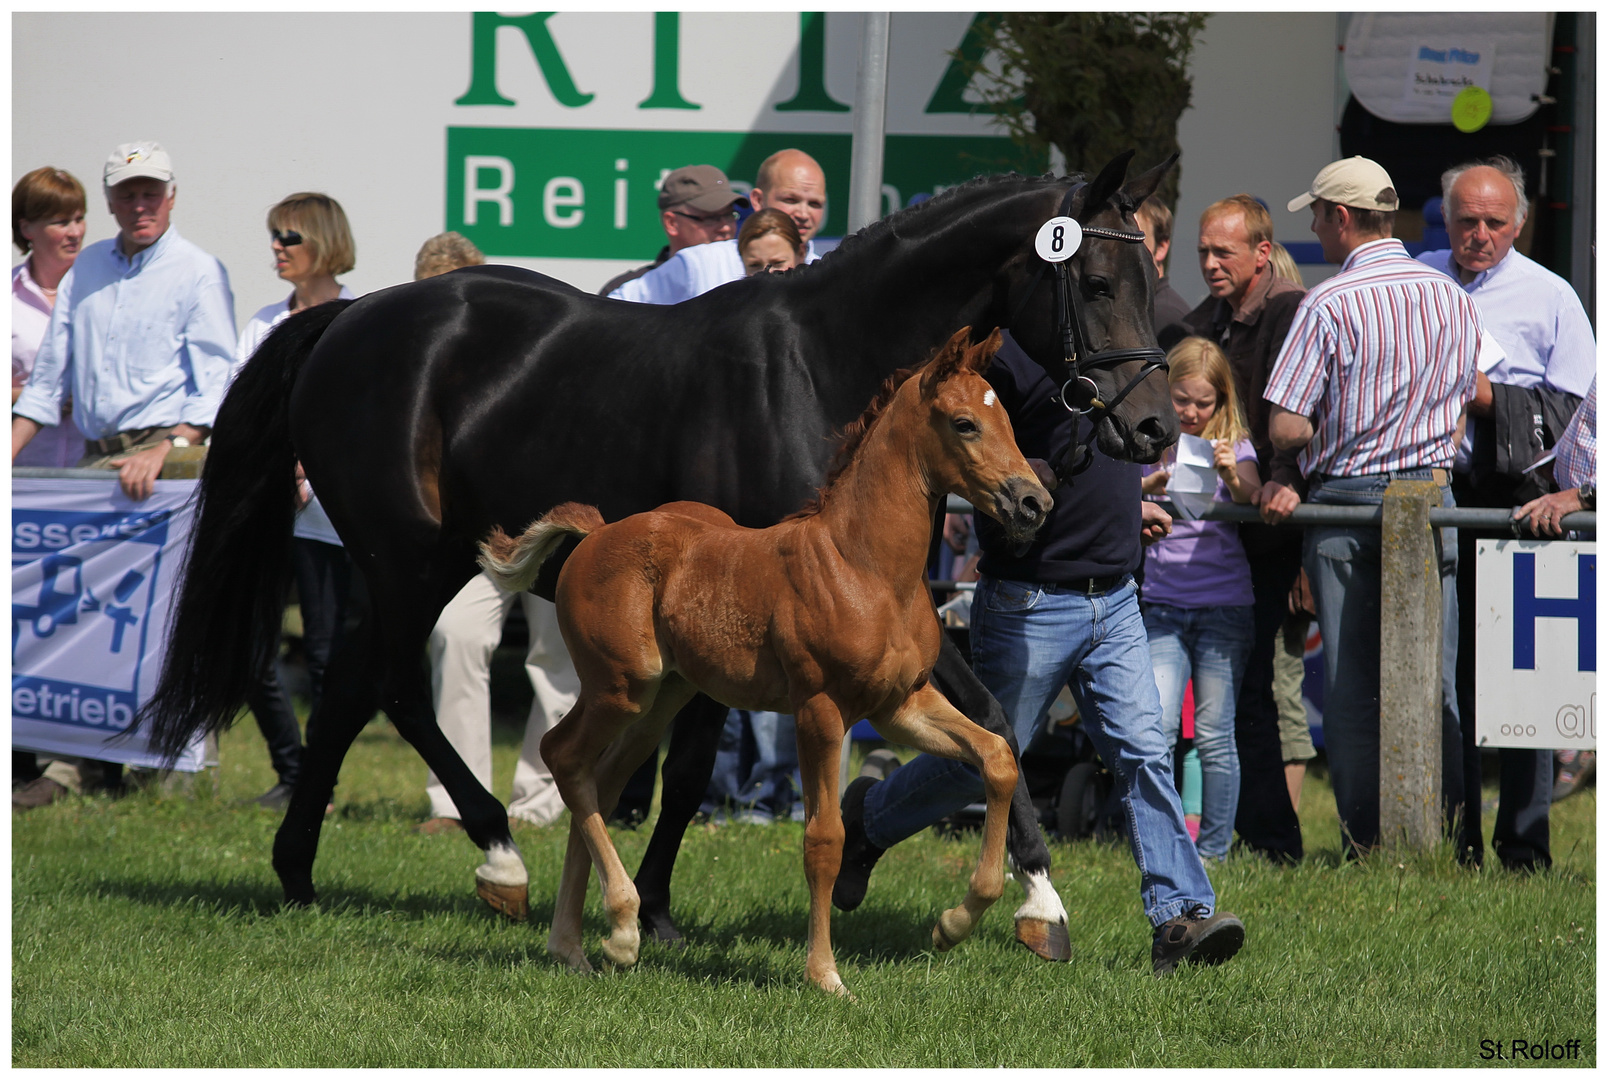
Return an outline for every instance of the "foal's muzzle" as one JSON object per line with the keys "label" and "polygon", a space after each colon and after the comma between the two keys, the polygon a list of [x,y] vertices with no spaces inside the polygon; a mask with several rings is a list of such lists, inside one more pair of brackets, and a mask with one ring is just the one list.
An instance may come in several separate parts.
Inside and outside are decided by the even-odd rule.
{"label": "foal's muzzle", "polygon": [[997,518],[1005,528],[1007,539],[1015,548],[1030,543],[1047,519],[1054,502],[1048,491],[1035,479],[1012,477],[1006,481],[1002,490],[995,494]]}

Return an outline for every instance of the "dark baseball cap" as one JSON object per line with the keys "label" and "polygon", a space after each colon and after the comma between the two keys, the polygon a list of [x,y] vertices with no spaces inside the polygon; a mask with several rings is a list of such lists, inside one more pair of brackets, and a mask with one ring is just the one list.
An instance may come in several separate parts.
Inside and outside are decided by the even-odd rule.
{"label": "dark baseball cap", "polygon": [[661,186],[658,202],[660,210],[683,206],[706,212],[725,210],[743,200],[743,196],[732,191],[726,176],[720,169],[709,165],[693,165],[676,169],[666,176]]}

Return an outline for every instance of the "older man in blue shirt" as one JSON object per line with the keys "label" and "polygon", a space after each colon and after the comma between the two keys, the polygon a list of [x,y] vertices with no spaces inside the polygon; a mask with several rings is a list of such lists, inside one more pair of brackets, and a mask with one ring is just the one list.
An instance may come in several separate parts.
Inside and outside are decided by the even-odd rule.
{"label": "older man in blue shirt", "polygon": [[149,497],[170,449],[197,444],[208,435],[228,378],[235,340],[232,294],[223,264],[180,236],[169,223],[176,193],[170,156],[158,143],[144,141],[119,145],[105,163],[103,181],[109,207],[119,226],[119,236],[87,247],[60,285],[59,295],[30,380],[13,407],[13,458],[42,427],[59,424],[61,399],[70,385],[75,405],[72,416],[87,441],[81,466],[118,468],[123,492],[136,501]]}
{"label": "older man in blue shirt", "polygon": [[[1497,157],[1454,167],[1442,176],[1443,206],[1452,248],[1423,254],[1418,259],[1457,280],[1478,306],[1486,329],[1505,355],[1495,364],[1481,363],[1475,397],[1468,405],[1469,423],[1454,466],[1452,490],[1459,506],[1517,507],[1543,494],[1538,473],[1526,471],[1558,437],[1595,380],[1596,348],[1589,319],[1570,283],[1513,249],[1528,212],[1523,172],[1511,159]],[[1499,755],[1502,780],[1492,844],[1503,866],[1524,871],[1550,865],[1549,813],[1552,785],[1552,755],[1541,750],[1501,749]],[[1464,745],[1464,818],[1457,846],[1461,860],[1482,861],[1479,750],[1475,742],[1474,705],[1475,530],[1459,529],[1457,695]]]}

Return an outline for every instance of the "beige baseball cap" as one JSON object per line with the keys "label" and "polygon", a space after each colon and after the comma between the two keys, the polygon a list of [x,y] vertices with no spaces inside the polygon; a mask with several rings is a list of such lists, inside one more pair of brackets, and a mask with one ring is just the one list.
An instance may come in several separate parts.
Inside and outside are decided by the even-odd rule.
{"label": "beige baseball cap", "polygon": [[103,175],[103,185],[109,189],[129,179],[149,177],[166,183],[174,179],[170,156],[159,143],[152,141],[140,141],[118,145],[106,160]]}
{"label": "beige baseball cap", "polygon": [[1376,162],[1359,155],[1331,163],[1318,173],[1309,191],[1290,200],[1287,205],[1288,211],[1297,212],[1317,199],[1361,209],[1395,212],[1399,204],[1398,194],[1387,171]]}
{"label": "beige baseball cap", "polygon": [[743,197],[732,190],[723,171],[711,165],[693,165],[676,169],[666,176],[661,186],[658,204],[661,210],[684,206],[707,212],[726,210],[737,203],[743,201]]}

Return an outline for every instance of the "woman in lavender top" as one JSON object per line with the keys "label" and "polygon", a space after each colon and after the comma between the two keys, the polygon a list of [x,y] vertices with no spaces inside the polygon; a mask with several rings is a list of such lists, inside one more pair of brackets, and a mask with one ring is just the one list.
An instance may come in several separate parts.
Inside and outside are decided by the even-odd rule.
{"label": "woman in lavender top", "polygon": [[[1231,842],[1240,789],[1239,764],[1235,740],[1235,704],[1253,639],[1252,590],[1249,566],[1234,523],[1177,520],[1170,535],[1147,548],[1141,607],[1156,675],[1169,745],[1178,741],[1185,684],[1194,678],[1195,744],[1202,770],[1202,812],[1197,848],[1203,859],[1225,859]],[[1171,395],[1183,433],[1212,441],[1218,478],[1216,500],[1251,503],[1261,487],[1256,460],[1226,354],[1210,340],[1190,336],[1176,345],[1168,355]],[[1146,494],[1158,495],[1166,488],[1173,454],[1148,470],[1143,483]]]}

